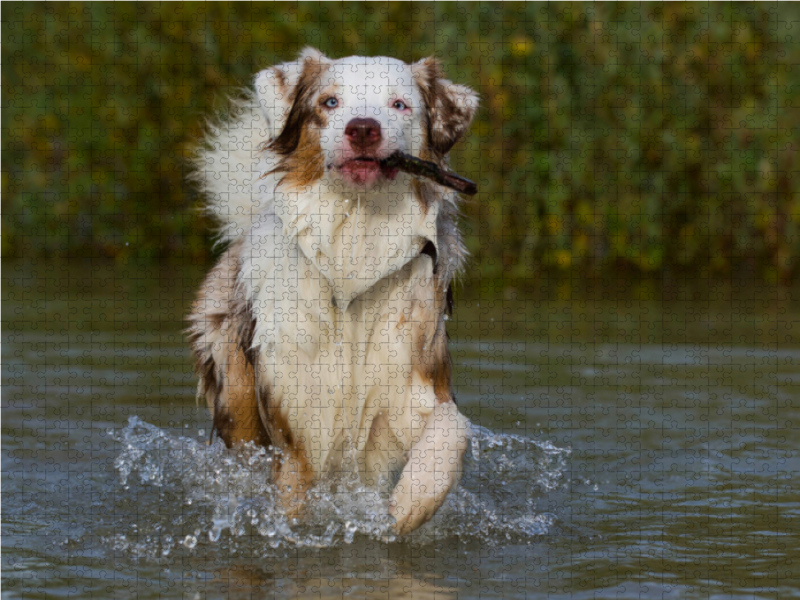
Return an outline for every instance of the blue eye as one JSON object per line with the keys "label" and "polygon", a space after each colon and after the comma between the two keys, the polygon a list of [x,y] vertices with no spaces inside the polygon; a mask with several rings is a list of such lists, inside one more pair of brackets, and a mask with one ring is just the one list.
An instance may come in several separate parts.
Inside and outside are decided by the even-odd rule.
{"label": "blue eye", "polygon": [[406,104],[403,102],[399,100],[398,100],[394,102],[393,107],[398,110],[402,111],[408,108]]}
{"label": "blue eye", "polygon": [[334,97],[329,97],[331,98],[326,99],[323,104],[328,108],[336,108],[339,104],[338,100]]}

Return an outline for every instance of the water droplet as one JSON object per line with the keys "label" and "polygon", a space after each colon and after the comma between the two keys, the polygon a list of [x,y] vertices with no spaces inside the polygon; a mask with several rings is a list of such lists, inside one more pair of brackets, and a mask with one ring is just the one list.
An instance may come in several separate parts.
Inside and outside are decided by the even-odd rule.
{"label": "water droplet", "polygon": [[344,539],[345,543],[350,544],[353,542],[355,534],[357,531],[357,526],[350,521],[346,521],[345,526],[345,532]]}
{"label": "water droplet", "polygon": [[265,524],[258,526],[257,530],[261,536],[269,538],[274,538],[277,532],[273,526]]}
{"label": "water droplet", "polygon": [[163,540],[162,547],[162,551],[161,553],[163,557],[167,557],[170,554],[174,540],[171,535],[166,535]]}

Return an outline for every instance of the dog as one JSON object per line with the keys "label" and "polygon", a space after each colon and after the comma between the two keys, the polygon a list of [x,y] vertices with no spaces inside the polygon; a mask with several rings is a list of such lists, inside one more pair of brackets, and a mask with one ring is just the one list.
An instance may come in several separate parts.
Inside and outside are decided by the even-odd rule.
{"label": "dog", "polygon": [[300,514],[308,488],[323,475],[356,468],[363,483],[389,491],[389,509],[396,534],[411,532],[432,517],[460,476],[469,434],[467,419],[456,409],[445,325],[452,308],[452,278],[464,265],[466,250],[456,223],[458,196],[446,188],[381,164],[396,149],[446,167],[450,149],[467,132],[479,103],[475,91],[447,80],[438,61],[430,57],[410,65],[394,58],[357,56],[334,60],[309,47],[296,60],[263,70],[255,78],[255,91],[235,104],[232,116],[208,126],[208,135],[197,153],[192,176],[207,199],[207,208],[220,223],[220,240],[228,246],[203,283],[187,321],[199,379],[197,399],[204,398],[213,416],[213,431],[230,447],[249,442],[280,449],[273,479],[287,514]]}

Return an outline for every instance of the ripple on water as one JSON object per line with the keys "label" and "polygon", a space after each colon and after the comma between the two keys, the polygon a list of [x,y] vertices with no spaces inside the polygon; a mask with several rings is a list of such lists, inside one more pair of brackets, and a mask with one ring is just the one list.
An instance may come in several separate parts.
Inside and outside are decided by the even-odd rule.
{"label": "ripple on water", "polygon": [[[196,553],[202,548],[252,556],[273,556],[291,547],[323,548],[352,543],[357,535],[393,542],[387,494],[362,484],[354,471],[323,479],[310,490],[302,519],[290,519],[281,511],[276,487],[269,482],[273,463],[281,458],[277,451],[249,445],[230,451],[219,440],[213,444],[173,434],[132,416],[126,428],[108,431],[120,449],[114,464],[120,478],[116,495],[138,509],[129,515],[135,537],[118,533],[105,541],[116,550],[158,560],[176,552]],[[536,509],[548,495],[567,486],[565,474],[570,451],[548,442],[511,434],[496,434],[485,428],[471,425],[472,441],[465,457],[464,477],[432,520],[402,541],[423,545],[448,536],[489,545],[510,540],[524,543],[549,532],[556,520],[556,514]]]}

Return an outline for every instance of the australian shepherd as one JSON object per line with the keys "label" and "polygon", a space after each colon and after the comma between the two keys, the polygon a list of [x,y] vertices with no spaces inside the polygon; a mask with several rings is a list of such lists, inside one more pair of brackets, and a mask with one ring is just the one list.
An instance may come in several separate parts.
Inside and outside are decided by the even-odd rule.
{"label": "australian shepherd", "polygon": [[226,251],[203,283],[189,319],[189,331],[199,376],[198,397],[204,397],[213,415],[213,431],[230,447],[249,442],[280,449],[273,476],[283,505],[291,515],[301,509],[307,490],[319,476],[346,468],[356,469],[364,483],[390,491],[389,509],[397,534],[412,531],[431,518],[458,479],[469,433],[467,420],[458,412],[451,386],[451,362],[447,345],[446,320],[452,308],[452,279],[464,263],[466,253],[456,221],[458,195],[446,188],[380,162],[397,150],[446,167],[449,150],[466,132],[478,105],[474,91],[446,80],[438,62],[430,57],[410,65],[393,58],[357,56],[334,60],[308,48],[296,60],[266,69],[255,76],[255,92],[235,106],[234,114],[222,123],[212,124],[205,144],[199,149],[194,174],[218,223]]}

